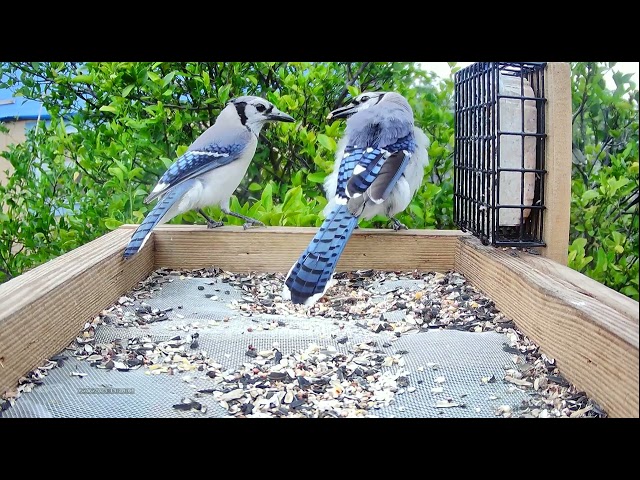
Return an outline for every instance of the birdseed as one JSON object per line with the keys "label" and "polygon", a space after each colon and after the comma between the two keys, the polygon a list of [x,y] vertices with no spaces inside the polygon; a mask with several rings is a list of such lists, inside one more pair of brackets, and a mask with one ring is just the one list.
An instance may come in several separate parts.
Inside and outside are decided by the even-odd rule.
{"label": "birdseed", "polygon": [[[168,400],[173,409],[195,415],[205,415],[210,409],[202,402],[209,397],[232,417],[377,417],[379,411],[395,406],[398,396],[415,394],[417,382],[405,360],[413,353],[402,349],[387,351],[399,337],[446,329],[474,332],[496,332],[505,335],[503,350],[511,355],[511,364],[505,365],[503,378],[490,375],[476,378],[479,385],[504,383],[506,392],[524,392],[528,395],[517,408],[505,404],[494,407],[494,416],[531,418],[564,417],[605,417],[606,413],[593,401],[563,378],[553,359],[548,357],[501,312],[492,301],[472,286],[459,273],[387,272],[364,270],[336,274],[324,296],[313,306],[294,305],[282,299],[283,274],[236,274],[215,268],[185,271],[159,269],[85,325],[66,350],[20,379],[16,387],[2,395],[0,415],[7,411],[19,398],[44,384],[49,373],[71,357],[84,360],[88,369],[70,373],[80,383],[91,368],[126,371],[142,369],[146,375],[181,375],[182,380],[197,390],[190,396]],[[213,358],[200,348],[199,332],[229,322],[232,318],[172,326],[176,333],[171,339],[159,340],[148,335],[102,342],[96,341],[96,332],[103,324],[123,329],[143,329],[156,322],[168,322],[170,313],[180,320],[186,317],[170,308],[154,308],[146,301],[170,282],[194,278],[215,280],[197,288],[197,292],[214,289],[215,293],[200,294],[213,301],[223,301],[240,316],[254,318],[255,325],[245,330],[249,336],[287,326],[287,322],[273,317],[320,318],[332,323],[338,333],[331,336],[344,351],[326,343],[308,343],[306,347],[286,352],[276,341],[270,348],[257,348],[249,342],[242,364],[228,364],[228,353],[221,358]],[[425,387],[431,392],[435,409],[467,409],[480,413],[480,408],[467,404],[466,393],[455,398],[446,395],[447,376],[439,373],[441,366],[435,363],[426,363],[416,368],[419,373],[434,371],[433,384]],[[355,342],[351,340],[347,325],[352,325],[371,335],[370,339]],[[242,294],[231,299],[231,289],[237,289]],[[384,341],[375,336],[384,333],[389,335]],[[398,406],[397,412],[406,412],[406,406]],[[489,400],[501,400],[498,395],[490,395]],[[196,387],[206,382],[206,388]]]}

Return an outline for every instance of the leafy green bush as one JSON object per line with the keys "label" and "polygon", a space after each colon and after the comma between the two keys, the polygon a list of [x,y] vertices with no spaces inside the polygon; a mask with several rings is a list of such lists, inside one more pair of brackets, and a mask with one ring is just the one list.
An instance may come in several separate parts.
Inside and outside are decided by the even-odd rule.
{"label": "leafy green bush", "polygon": [[[232,210],[256,217],[268,225],[317,226],[326,201],[322,187],[324,176],[332,170],[336,143],[344,128],[344,122],[326,123],[326,115],[349,97],[366,90],[397,90],[407,95],[417,114],[417,123],[427,130],[432,140],[433,184],[426,184],[402,220],[409,226],[451,228],[451,189],[434,183],[451,168],[452,130],[450,107],[452,82],[444,82],[449,93],[432,84],[432,76],[412,63],[268,63],[140,63],[130,62],[78,64],[54,62],[50,63],[0,63],[0,78],[19,85],[19,94],[42,101],[53,120],[31,131],[26,142],[11,148],[4,155],[16,169],[7,185],[0,188],[0,203],[6,205],[1,218],[3,227],[0,237],[0,281],[16,275],[126,223],[140,223],[150,207],[142,201],[164,170],[209,126],[232,95],[253,94],[263,96],[296,117],[297,123],[271,125],[263,131],[255,159],[232,201]],[[203,223],[200,215],[190,212],[172,219],[171,223]],[[212,206],[205,211],[217,220],[223,214]],[[228,216],[226,223],[241,224],[240,219]]]}
{"label": "leafy green bush", "polygon": [[[42,101],[52,117],[51,123],[29,131],[28,140],[4,153],[16,170],[5,187],[1,186],[0,282],[87,242],[125,223],[140,223],[150,208],[142,201],[162,173],[214,119],[232,95],[251,94],[262,95],[296,118],[297,123],[278,123],[263,130],[255,159],[232,201],[231,209],[263,221],[266,225],[319,226],[326,201],[321,183],[333,167],[336,144],[344,129],[344,122],[326,123],[326,115],[349,97],[366,90],[396,90],[407,97],[415,112],[416,124],[425,130],[431,141],[425,181],[407,209],[396,217],[411,228],[453,229],[453,80],[438,79],[411,63],[267,62],[245,63],[51,63],[0,63],[0,77],[22,84],[18,91],[26,97]],[[573,171],[569,265],[610,287],[638,300],[638,89],[627,76],[615,74],[616,91],[607,90],[603,75],[616,64],[576,63],[572,67],[574,165]],[[170,223],[204,223],[200,216],[191,211],[173,219]],[[360,223],[364,227],[385,227],[388,220],[382,217]],[[216,220],[223,214],[212,206],[205,211]],[[226,217],[226,223],[240,225],[241,219]]]}
{"label": "leafy green bush", "polygon": [[573,131],[574,160],[572,186],[571,227],[569,253],[569,266],[606,285],[634,299],[639,300],[638,289],[638,194],[639,190],[638,171],[638,87],[630,80],[631,74],[624,75],[618,72],[612,76],[617,88],[612,91],[606,87],[604,76],[609,69],[609,65],[600,63],[577,63],[572,65]]}

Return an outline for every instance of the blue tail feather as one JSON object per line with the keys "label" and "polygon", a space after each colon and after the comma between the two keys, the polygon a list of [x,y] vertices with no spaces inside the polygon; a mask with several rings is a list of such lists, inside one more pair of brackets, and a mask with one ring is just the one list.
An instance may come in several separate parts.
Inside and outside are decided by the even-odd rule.
{"label": "blue tail feather", "polygon": [[148,236],[155,226],[164,218],[166,214],[176,201],[180,199],[186,191],[190,189],[193,185],[194,180],[190,180],[175,187],[174,189],[167,192],[148,214],[133,234],[129,243],[125,248],[123,256],[126,260],[136,254],[140,249]]}
{"label": "blue tail feather", "polygon": [[291,302],[296,303],[303,303],[314,295],[323,293],[333,273],[346,244],[358,222],[358,218],[353,216],[345,205],[337,205],[326,218],[307,248],[301,255],[292,269],[285,283],[291,293]]}

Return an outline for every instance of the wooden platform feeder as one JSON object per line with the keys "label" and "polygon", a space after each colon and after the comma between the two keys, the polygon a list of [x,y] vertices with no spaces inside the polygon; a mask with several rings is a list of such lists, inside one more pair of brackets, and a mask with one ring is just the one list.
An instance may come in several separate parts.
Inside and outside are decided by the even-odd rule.
{"label": "wooden platform feeder", "polygon": [[[550,357],[556,360],[559,370],[571,383],[597,401],[610,417],[638,417],[638,365],[639,315],[637,302],[567,267],[571,163],[571,122],[570,73],[568,64],[551,63],[546,66],[545,95],[548,101],[546,116],[546,212],[542,255],[533,255],[522,250],[483,244],[477,236],[460,231],[359,229],[354,232],[337,266],[337,271],[372,269],[395,271],[456,271],[495,302],[496,306],[506,315]],[[232,226],[210,229],[205,226],[166,225],[156,229],[142,251],[130,260],[123,260],[122,253],[136,225],[126,225],[0,285],[0,393],[15,388],[20,378],[69,345],[83,326],[157,268],[193,269],[214,266],[233,272],[286,272],[314,235],[316,228],[269,227],[246,230]]]}

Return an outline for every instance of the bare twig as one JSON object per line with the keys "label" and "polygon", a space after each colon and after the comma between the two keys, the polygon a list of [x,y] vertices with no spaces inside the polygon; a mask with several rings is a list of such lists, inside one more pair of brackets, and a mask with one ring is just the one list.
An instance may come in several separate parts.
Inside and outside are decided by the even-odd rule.
{"label": "bare twig", "polygon": [[[300,162],[308,169],[310,168],[310,167],[307,161],[294,151],[290,151],[295,158]],[[274,147],[272,142],[262,133],[260,135],[260,139],[266,143],[269,147],[271,150]]]}
{"label": "bare twig", "polygon": [[339,96],[332,109],[333,110],[339,107],[342,103],[348,92],[348,87],[353,85],[358,78],[363,72],[370,62],[363,62],[356,74],[346,82],[345,86]]}

